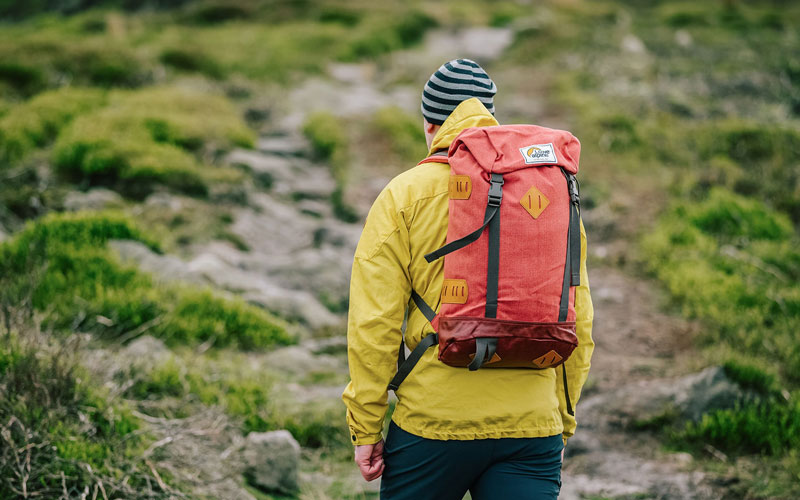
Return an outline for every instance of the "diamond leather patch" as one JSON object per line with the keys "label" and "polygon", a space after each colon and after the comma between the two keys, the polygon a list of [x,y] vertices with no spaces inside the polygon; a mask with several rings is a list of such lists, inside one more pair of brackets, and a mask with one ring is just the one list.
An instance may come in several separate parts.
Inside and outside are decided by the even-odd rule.
{"label": "diamond leather patch", "polygon": [[472,184],[470,176],[466,175],[451,175],[449,181],[449,198],[462,200],[469,199],[472,189]]}
{"label": "diamond leather patch", "polygon": [[521,199],[520,202],[527,212],[535,219],[539,217],[549,204],[549,200],[534,186],[532,186]]}
{"label": "diamond leather patch", "polygon": [[[495,352],[491,359],[489,361],[485,361],[483,365],[494,363],[500,361],[501,361],[502,358]],[[474,359],[475,355],[474,353],[470,354],[469,355],[470,360]]]}
{"label": "diamond leather patch", "polygon": [[540,368],[547,368],[556,364],[563,359],[558,353],[552,350],[547,353],[533,360],[533,364]]}
{"label": "diamond leather patch", "polygon": [[468,288],[466,280],[460,279],[444,279],[441,298],[441,303],[462,304],[466,303],[468,295]]}

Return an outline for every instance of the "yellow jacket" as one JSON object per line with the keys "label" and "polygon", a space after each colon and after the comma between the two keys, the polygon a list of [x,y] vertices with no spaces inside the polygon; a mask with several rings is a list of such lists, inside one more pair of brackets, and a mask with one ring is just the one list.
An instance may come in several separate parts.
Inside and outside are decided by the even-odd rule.
{"label": "yellow jacket", "polygon": [[[434,309],[438,309],[443,278],[443,258],[428,265],[423,256],[445,244],[448,218],[449,165],[439,163],[425,163],[398,175],[381,192],[371,208],[355,253],[350,286],[350,304],[348,322],[348,360],[351,380],[343,392],[352,444],[357,445],[377,443],[380,439],[387,407],[387,385],[395,373],[402,336],[401,327],[408,308],[405,343],[410,350],[434,330],[410,299],[412,286]],[[560,367],[548,369],[481,369],[474,372],[446,365],[438,360],[438,346],[427,351],[397,392],[398,401],[391,419],[409,433],[431,439],[456,440],[514,437],[543,437],[563,433],[565,441],[575,432],[576,420],[567,413]],[[579,345],[567,361],[568,388],[573,406],[577,403],[589,370],[594,345],[591,334],[593,311],[586,268],[586,236],[581,222],[581,284],[576,291],[575,304]],[[445,121],[432,143],[431,152],[447,148],[464,128],[497,125],[497,121],[476,98],[461,103]]]}

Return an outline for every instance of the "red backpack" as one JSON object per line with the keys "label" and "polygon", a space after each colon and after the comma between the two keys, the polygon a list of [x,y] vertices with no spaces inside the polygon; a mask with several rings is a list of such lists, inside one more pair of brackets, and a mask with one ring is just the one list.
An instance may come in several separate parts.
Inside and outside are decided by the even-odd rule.
{"label": "red backpack", "polygon": [[[580,283],[580,204],[578,183],[574,176],[578,170],[580,143],[570,132],[531,125],[507,125],[464,129],[452,143],[446,155],[442,152],[421,161],[449,163],[451,169],[447,245],[424,256],[429,263],[444,256],[444,277],[439,315],[413,290],[412,299],[437,332],[424,338],[406,360],[401,344],[398,372],[387,387],[396,390],[429,346],[439,343],[439,360],[451,366],[470,368],[521,368],[544,369],[563,365],[578,343],[575,330],[574,289]],[[568,411],[572,414],[564,370],[563,374]]]}

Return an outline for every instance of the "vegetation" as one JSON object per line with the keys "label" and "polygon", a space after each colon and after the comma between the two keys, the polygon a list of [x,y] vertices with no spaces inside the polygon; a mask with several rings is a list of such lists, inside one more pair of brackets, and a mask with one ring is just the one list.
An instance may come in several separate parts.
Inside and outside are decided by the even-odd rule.
{"label": "vegetation", "polygon": [[17,161],[34,150],[46,146],[53,141],[60,131],[75,117],[104,105],[106,101],[106,93],[100,90],[87,88],[64,88],[59,90],[43,92],[30,100],[12,109],[0,119],[0,158],[4,158],[4,163]]}
{"label": "vegetation", "polygon": [[357,221],[358,217],[353,208],[346,204],[344,200],[344,192],[348,179],[349,141],[343,130],[341,120],[328,112],[317,112],[308,117],[303,127],[303,132],[310,141],[318,159],[329,163],[331,167],[333,176],[336,183],[336,189],[331,197],[335,215],[342,220],[349,222]]}
{"label": "vegetation", "polygon": [[208,191],[198,158],[235,146],[251,146],[253,141],[252,133],[247,129],[230,105],[220,97],[175,90],[176,89],[157,89],[112,95],[108,106],[95,112],[84,114],[71,123],[58,138],[53,151],[53,162],[56,169],[68,178],[93,184],[109,184],[130,195],[141,196],[149,193],[155,184],[163,184],[188,194],[202,195]]}
{"label": "vegetation", "polygon": [[72,499],[86,491],[133,499],[167,499],[181,494],[154,477],[158,472],[150,469],[138,458],[148,439],[138,432],[139,424],[126,407],[108,396],[99,388],[88,383],[88,379],[75,362],[74,344],[50,345],[33,340],[42,333],[23,329],[24,336],[7,334],[0,344],[0,389],[3,393],[0,406],[0,496],[7,498],[41,497],[52,498],[62,495]]}
{"label": "vegetation", "polygon": [[151,276],[121,262],[106,245],[110,239],[133,239],[158,250],[158,245],[143,235],[127,216],[117,213],[80,212],[49,215],[29,224],[10,241],[0,245],[0,262],[3,285],[0,303],[7,309],[14,304],[29,301],[34,309],[43,313],[45,326],[60,331],[91,331],[104,338],[128,339],[145,331],[172,344],[211,342],[217,346],[231,345],[244,349],[262,348],[292,342],[291,338],[279,321],[263,310],[245,303],[240,299],[224,299],[208,291],[179,286],[158,286]]}

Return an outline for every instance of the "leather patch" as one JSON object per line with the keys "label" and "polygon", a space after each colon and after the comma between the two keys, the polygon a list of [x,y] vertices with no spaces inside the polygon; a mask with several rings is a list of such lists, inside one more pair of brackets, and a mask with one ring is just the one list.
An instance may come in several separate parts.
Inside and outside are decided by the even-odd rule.
{"label": "leather patch", "polygon": [[466,280],[460,279],[445,279],[443,285],[441,297],[441,303],[458,304],[462,304],[466,303],[468,295],[468,288]]}
{"label": "leather patch", "polygon": [[470,176],[466,175],[451,175],[449,181],[449,198],[461,200],[469,199],[472,191],[472,184]]}
{"label": "leather patch", "polygon": [[[503,359],[495,352],[492,357],[489,361],[485,361],[484,364],[485,365],[501,361]],[[476,354],[473,353],[468,355],[471,362],[474,358]]]}
{"label": "leather patch", "polygon": [[532,186],[521,199],[520,202],[527,212],[535,219],[546,209],[549,204],[549,200],[534,186]]}
{"label": "leather patch", "polygon": [[533,360],[533,364],[540,368],[547,368],[556,364],[562,360],[562,357],[554,350],[550,350],[549,352]]}

